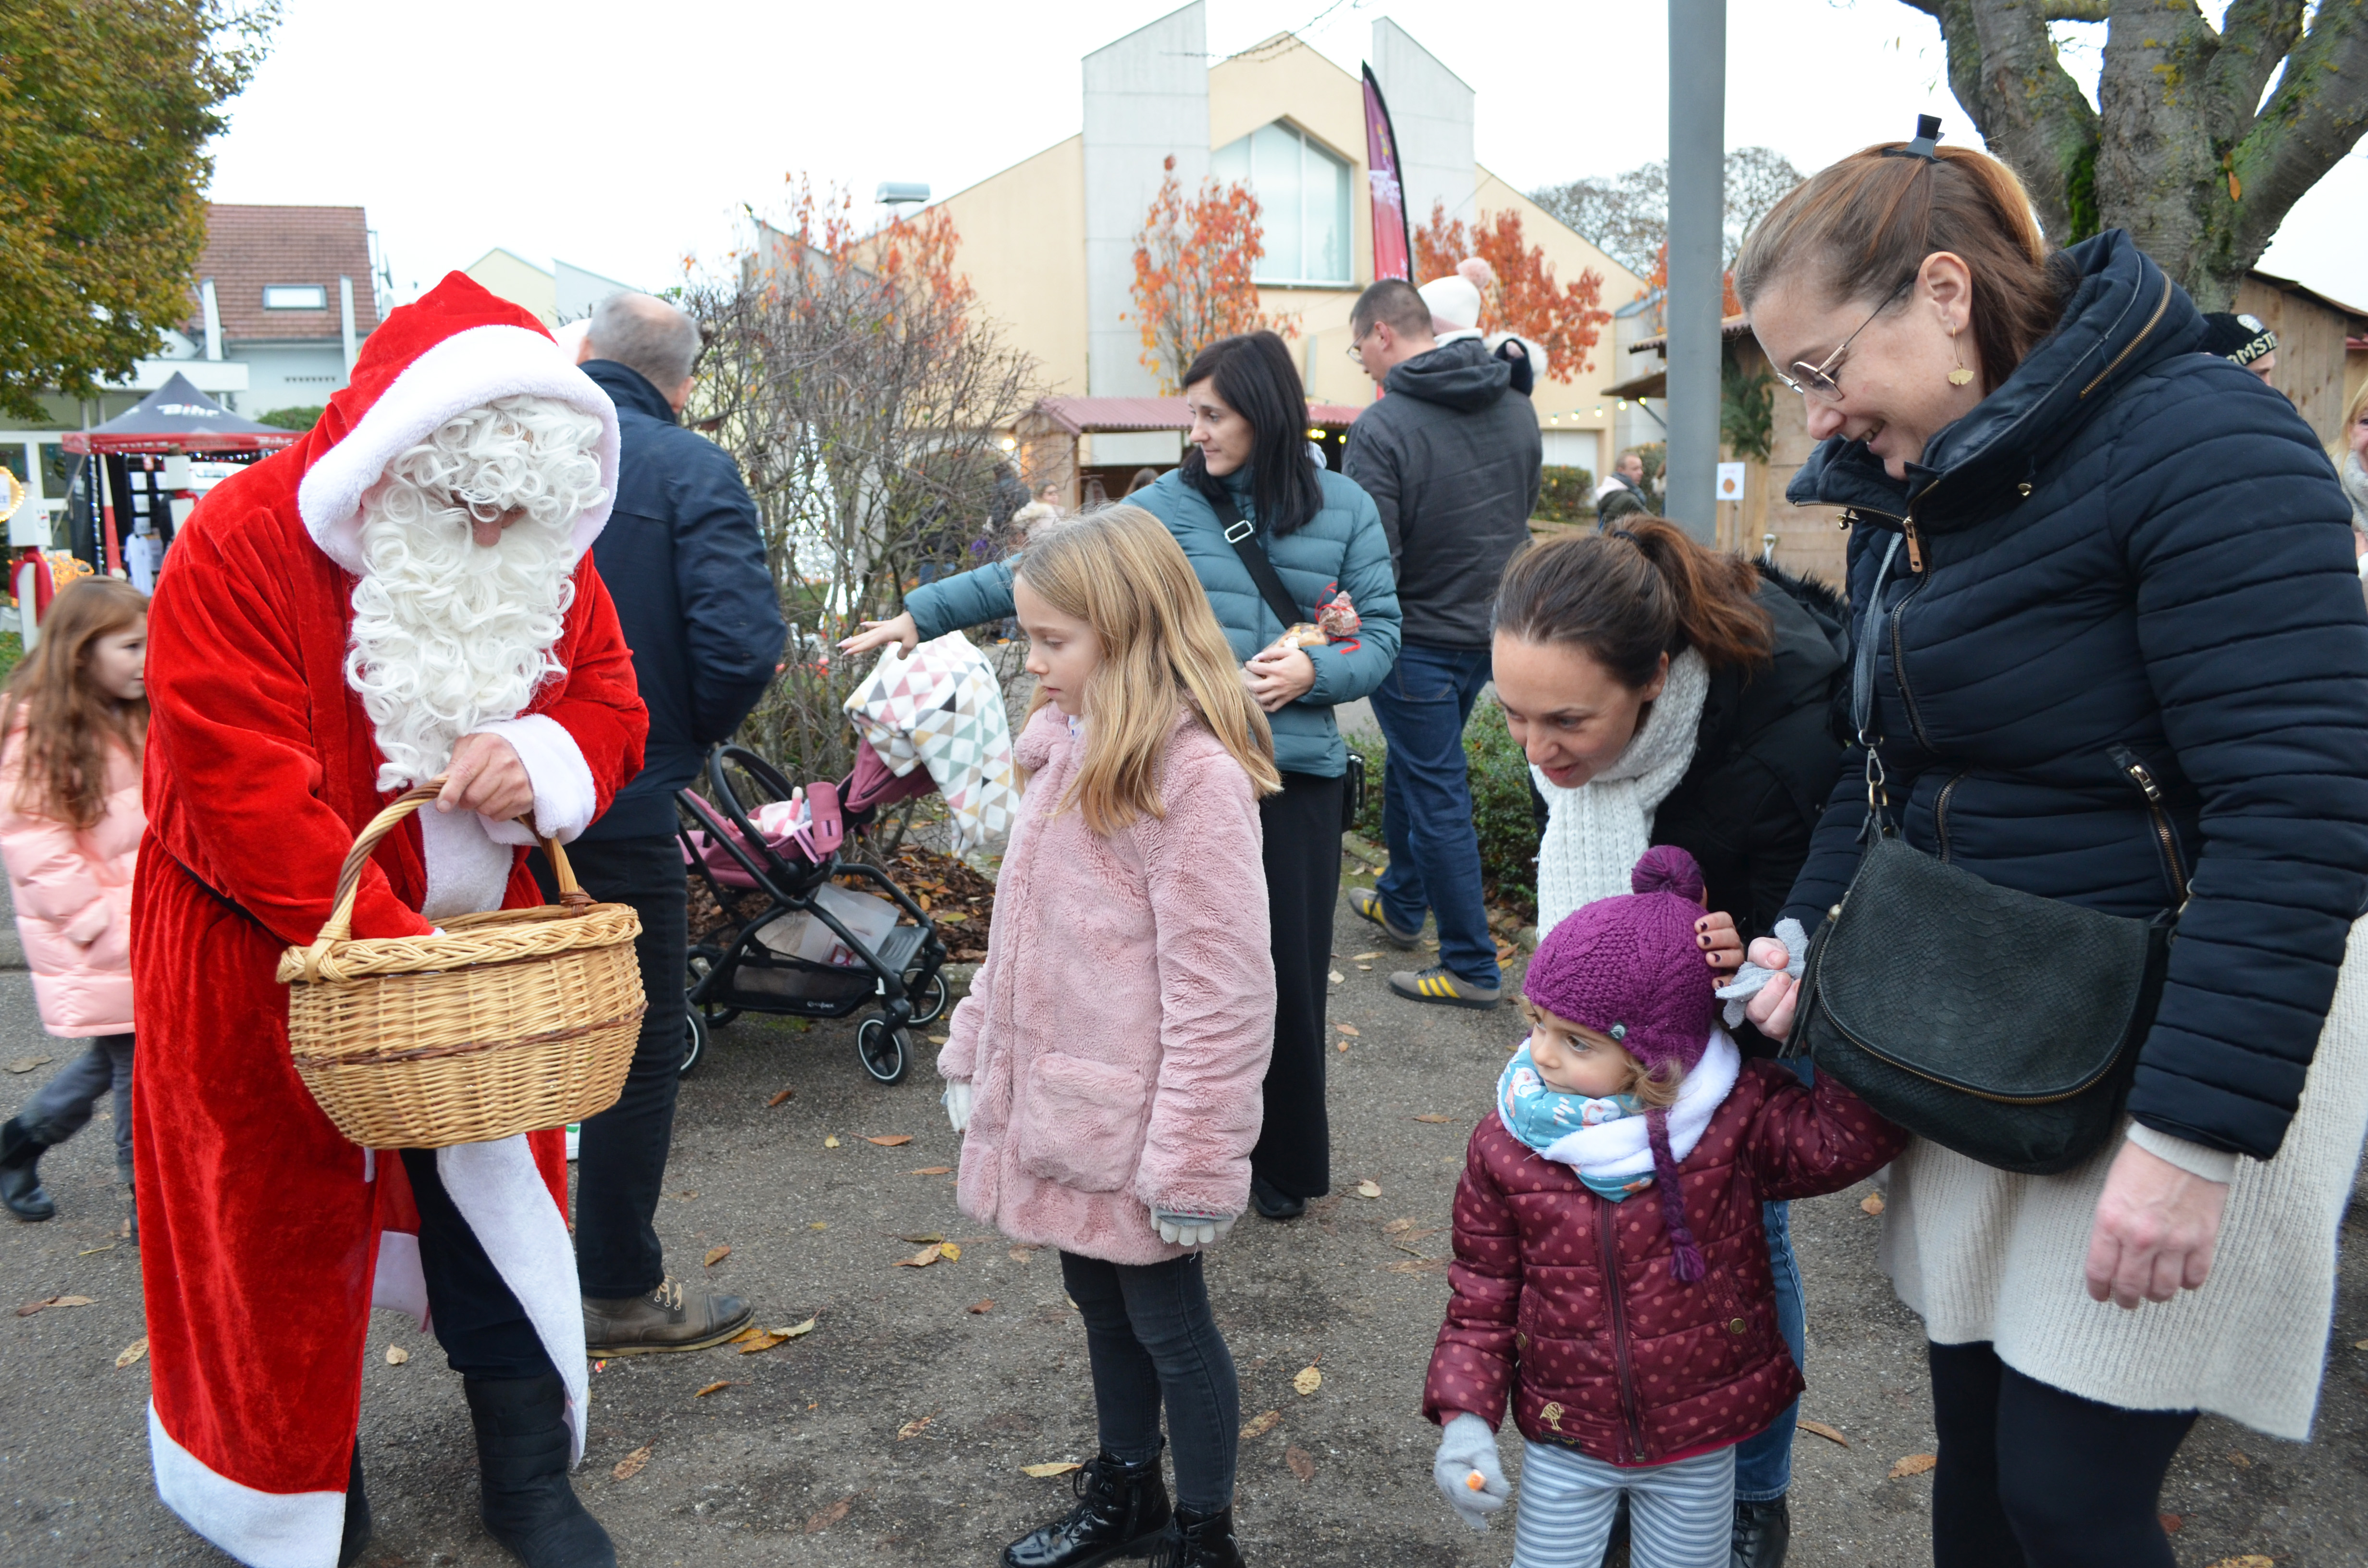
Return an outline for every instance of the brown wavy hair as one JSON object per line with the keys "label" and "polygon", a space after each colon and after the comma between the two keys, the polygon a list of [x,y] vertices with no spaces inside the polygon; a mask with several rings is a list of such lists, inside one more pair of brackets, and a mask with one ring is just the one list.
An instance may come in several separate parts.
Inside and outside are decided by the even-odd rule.
{"label": "brown wavy hair", "polygon": [[1813,282],[1828,304],[1856,301],[1871,306],[1888,299],[1935,252],[1951,252],[1964,261],[1973,280],[1969,317],[1987,391],[1999,384],[2059,323],[2077,278],[2070,263],[2044,240],[2021,182],[2003,163],[1968,148],[1941,147],[1936,160],[1884,154],[1907,144],[1893,142],[1869,147],[1824,168],[1782,199],[1756,228],[1736,261],[1733,284],[1746,311],[1782,278],[1802,277]]}
{"label": "brown wavy hair", "polygon": [[1757,601],[1759,573],[1748,561],[1701,546],[1668,519],[1634,516],[1608,533],[1567,537],[1533,545],[1511,562],[1501,580],[1494,609],[1495,632],[1536,644],[1576,643],[1630,690],[1643,689],[1656,678],[1662,657],[1693,646],[1712,667],[1757,668],[1770,662],[1773,644],[1772,619]]}
{"label": "brown wavy hair", "polygon": [[149,599],[127,583],[107,577],[85,577],[62,589],[40,626],[39,642],[11,676],[0,706],[0,756],[19,738],[26,749],[14,809],[84,830],[97,825],[106,812],[109,747],[120,745],[137,762],[142,757],[150,708],[145,697],[127,703],[111,697],[92,680],[89,670],[94,642],[145,620]]}

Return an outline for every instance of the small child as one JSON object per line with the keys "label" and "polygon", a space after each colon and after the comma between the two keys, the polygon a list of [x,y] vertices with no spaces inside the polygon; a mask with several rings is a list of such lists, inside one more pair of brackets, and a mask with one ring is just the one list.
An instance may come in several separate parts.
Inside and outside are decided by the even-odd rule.
{"label": "small child", "polygon": [[1804,1386],[1779,1332],[1760,1202],[1838,1192],[1880,1169],[1906,1139],[1827,1074],[1812,1090],[1775,1062],[1744,1062],[1716,1021],[1695,930],[1704,899],[1701,869],[1681,848],[1652,848],[1633,872],[1634,894],[1589,903],[1565,919],[1541,945],[1526,972],[1524,1007],[1533,1030],[1499,1077],[1497,1112],[1474,1130],[1454,1207],[1452,1294],[1428,1374],[1424,1414],[1443,1426],[1433,1475],[1453,1507],[1478,1530],[1508,1494],[1493,1434],[1508,1395],[1525,1444],[1514,1568],[1580,1568],[1600,1562],[1620,1495],[1631,1499],[1633,1568],[1728,1568],[1736,1444],[1765,1428]]}
{"label": "small child", "polygon": [[87,1052],[57,1073],[0,1131],[0,1199],[20,1221],[46,1221],[56,1212],[37,1172],[39,1157],[88,1123],[98,1097],[112,1090],[119,1181],[131,1183],[132,995],[127,931],[137,851],[144,826],[140,778],[148,712],[144,686],[147,598],[122,581],[91,576],[69,585],[53,602],[36,646],[16,671],[0,710],[0,858],[5,858],[15,914],[45,1029],[53,1036],[92,1040]]}
{"label": "small child", "polygon": [[[962,1212],[1022,1242],[1058,1247],[1064,1287],[1085,1323],[1100,1449],[1076,1477],[1076,1506],[1008,1547],[1002,1561],[1018,1568],[1073,1568],[1156,1550],[1172,1568],[1240,1568],[1231,1514],[1240,1413],[1235,1367],[1210,1310],[1201,1250],[1224,1236],[1247,1202],[1276,1006],[1257,798],[1280,789],[1269,729],[1180,546],[1148,511],[1119,505],[1039,529],[1016,564],[1012,596],[1040,690],[1016,754],[1031,776],[1003,864],[988,953],[939,1061],[950,1119],[963,1137],[957,1197]],[[1159,1461],[1163,1403],[1178,1484],[1172,1513]]]}

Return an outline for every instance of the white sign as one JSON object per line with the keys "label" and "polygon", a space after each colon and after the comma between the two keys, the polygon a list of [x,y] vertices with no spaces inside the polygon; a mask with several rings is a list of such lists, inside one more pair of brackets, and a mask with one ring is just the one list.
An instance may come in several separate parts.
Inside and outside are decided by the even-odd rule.
{"label": "white sign", "polygon": [[1715,494],[1718,501],[1741,501],[1744,495],[1746,463],[1739,461],[1724,461],[1717,464],[1717,474]]}

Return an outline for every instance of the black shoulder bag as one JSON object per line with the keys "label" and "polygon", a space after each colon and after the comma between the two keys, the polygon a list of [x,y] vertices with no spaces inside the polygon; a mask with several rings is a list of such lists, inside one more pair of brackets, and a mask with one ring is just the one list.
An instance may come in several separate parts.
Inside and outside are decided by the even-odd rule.
{"label": "black shoulder bag", "polygon": [[[1239,509],[1221,486],[1212,485],[1203,494],[1224,526],[1223,537],[1235,551],[1264,600],[1285,630],[1306,619],[1306,614],[1295,604],[1265,550],[1255,540],[1256,526],[1241,517]],[[1341,831],[1352,831],[1361,812],[1365,785],[1366,765],[1363,756],[1350,746],[1346,749]]]}
{"label": "black shoulder bag", "polygon": [[1897,1125],[1993,1167],[2034,1176],[2066,1171],[2102,1146],[2114,1130],[2161,994],[2176,910],[2149,921],[2119,916],[1997,885],[1909,846],[1892,826],[1873,716],[1873,637],[1898,539],[1879,568],[1853,653],[1852,719],[1866,756],[1868,807],[1861,865],[1808,950],[1788,1054],[1806,1054]]}

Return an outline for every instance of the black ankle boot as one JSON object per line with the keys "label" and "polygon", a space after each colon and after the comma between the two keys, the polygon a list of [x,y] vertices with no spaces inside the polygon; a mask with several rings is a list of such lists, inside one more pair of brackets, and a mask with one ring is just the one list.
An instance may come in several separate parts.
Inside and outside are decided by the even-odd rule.
{"label": "black ankle boot", "polygon": [[350,1461],[348,1487],[346,1494],[341,1540],[336,1568],[352,1568],[369,1545],[372,1528],[371,1515],[364,1490],[358,1439]]}
{"label": "black ankle boot", "polygon": [[576,1499],[566,1475],[572,1441],[564,1417],[564,1386],[556,1373],[527,1380],[463,1379],[478,1447],[482,1486],[482,1519],[489,1533],[529,1568],[616,1568],[616,1552],[605,1530]]}
{"label": "black ankle boot", "polygon": [[1736,1502],[1731,1551],[1733,1568],[1782,1568],[1789,1548],[1789,1510],[1786,1498],[1781,1495],[1766,1502]]}
{"label": "black ankle boot", "polygon": [[1245,1562],[1234,1534],[1231,1508],[1204,1516],[1178,1506],[1167,1531],[1154,1556],[1152,1568],[1245,1568]]}
{"label": "black ankle boot", "polygon": [[0,1199],[20,1221],[43,1221],[54,1217],[54,1204],[41,1185],[38,1173],[38,1161],[51,1145],[34,1137],[17,1118],[0,1125]]}
{"label": "black ankle boot", "polygon": [[1140,1464],[1127,1465],[1104,1449],[1073,1477],[1071,1485],[1079,1501],[1061,1520],[1041,1528],[1006,1548],[1001,1559],[1006,1568],[1091,1568],[1119,1555],[1139,1556],[1160,1538],[1169,1523],[1170,1507],[1156,1453]]}

